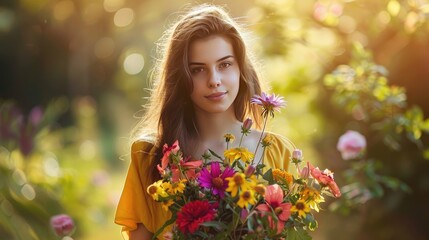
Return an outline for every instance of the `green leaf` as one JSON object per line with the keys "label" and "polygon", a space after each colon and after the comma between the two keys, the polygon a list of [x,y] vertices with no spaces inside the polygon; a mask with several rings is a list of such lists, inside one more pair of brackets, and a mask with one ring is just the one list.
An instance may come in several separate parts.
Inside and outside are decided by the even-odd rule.
{"label": "green leaf", "polygon": [[269,184],[273,184],[274,182],[273,174],[272,173],[272,169],[270,169],[263,175],[263,179],[267,180],[269,183]]}
{"label": "green leaf", "polygon": [[308,232],[301,228],[296,229],[290,228],[288,229],[287,230],[287,236],[286,240],[310,240],[312,239]]}
{"label": "green leaf", "polygon": [[222,222],[216,221],[212,221],[208,222],[205,222],[200,225],[202,226],[215,228],[218,231],[223,231],[223,230],[228,228],[228,226]]}
{"label": "green leaf", "polygon": [[158,239],[157,238],[157,236],[162,233],[165,228],[166,227],[172,224],[176,221],[177,215],[173,215],[168,221],[166,221],[162,227],[156,231],[152,238],[152,240]]}
{"label": "green leaf", "polygon": [[221,160],[223,160],[221,156],[220,156],[215,152],[210,149],[208,149],[211,154],[217,158]]}

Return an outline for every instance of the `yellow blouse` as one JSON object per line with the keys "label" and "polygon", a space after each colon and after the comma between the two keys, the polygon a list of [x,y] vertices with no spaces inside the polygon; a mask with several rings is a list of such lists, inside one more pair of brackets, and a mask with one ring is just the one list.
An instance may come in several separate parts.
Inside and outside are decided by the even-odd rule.
{"label": "yellow blouse", "polygon": [[[146,188],[154,182],[151,178],[150,167],[151,163],[154,159],[156,149],[152,144],[145,141],[135,141],[131,148],[131,162],[128,171],[123,190],[117,209],[115,219],[115,223],[123,226],[121,231],[125,240],[129,239],[129,232],[136,229],[138,223],[142,223],[150,232],[155,233],[170,217],[171,213],[162,209],[161,204],[153,200],[148,194]],[[268,168],[288,169],[291,153],[295,147],[291,141],[278,135],[271,133],[267,133],[266,137],[271,138],[271,145],[265,149],[264,156],[264,162]],[[163,234],[172,228],[167,227],[158,237],[163,240]]]}

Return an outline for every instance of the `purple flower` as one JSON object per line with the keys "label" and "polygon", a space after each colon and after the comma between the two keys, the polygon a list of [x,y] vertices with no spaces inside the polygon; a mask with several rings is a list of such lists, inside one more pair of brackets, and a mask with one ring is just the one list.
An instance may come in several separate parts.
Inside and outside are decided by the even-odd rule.
{"label": "purple flower", "polygon": [[217,162],[211,163],[211,167],[210,172],[207,168],[203,168],[200,173],[200,177],[198,179],[200,186],[211,189],[213,190],[213,194],[218,195],[223,199],[224,195],[225,190],[228,186],[228,181],[225,180],[225,178],[232,177],[234,173],[234,171],[232,168],[226,167],[223,172],[222,172],[220,168],[220,164]]}
{"label": "purple flower", "polygon": [[281,96],[276,96],[275,94],[269,95],[265,94],[267,93],[262,92],[261,96],[257,95],[256,95],[251,98],[251,103],[259,105],[263,107],[263,114],[265,115],[269,114],[274,115],[274,110],[280,111],[280,108],[284,106],[286,103]]}
{"label": "purple flower", "polygon": [[59,214],[61,215],[56,215],[51,217],[50,222],[51,226],[54,230],[57,235],[61,237],[66,236],[70,236],[72,233],[75,227],[74,223],[71,217],[65,214]]}
{"label": "purple flower", "polygon": [[301,150],[299,149],[294,149],[293,153],[292,154],[292,158],[300,161],[301,160],[303,159],[303,155]]}

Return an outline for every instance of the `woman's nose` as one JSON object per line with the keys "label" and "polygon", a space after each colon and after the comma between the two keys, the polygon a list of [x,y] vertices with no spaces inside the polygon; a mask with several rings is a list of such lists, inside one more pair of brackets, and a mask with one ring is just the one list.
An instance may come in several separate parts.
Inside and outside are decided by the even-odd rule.
{"label": "woman's nose", "polygon": [[213,88],[214,87],[219,87],[221,84],[221,77],[219,73],[216,72],[218,71],[212,71],[210,74],[210,78],[208,84],[209,82],[209,87]]}

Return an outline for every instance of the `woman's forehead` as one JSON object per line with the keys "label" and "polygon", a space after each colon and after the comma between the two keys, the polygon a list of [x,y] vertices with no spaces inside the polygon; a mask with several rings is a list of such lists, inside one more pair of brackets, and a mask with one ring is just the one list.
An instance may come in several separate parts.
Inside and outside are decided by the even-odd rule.
{"label": "woman's forehead", "polygon": [[218,35],[214,35],[206,38],[198,39],[193,41],[190,46],[189,51],[189,62],[206,63],[211,63],[223,58],[227,56],[234,56],[234,50],[232,45],[228,38]]}

